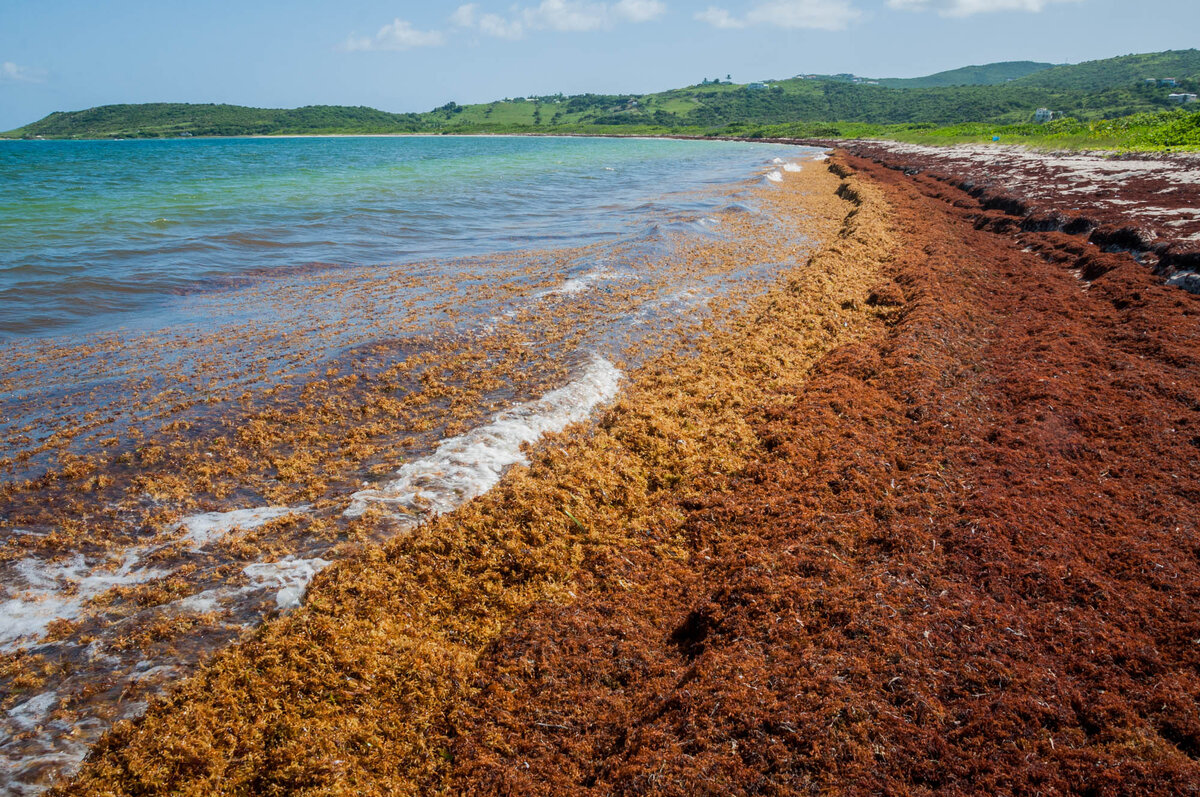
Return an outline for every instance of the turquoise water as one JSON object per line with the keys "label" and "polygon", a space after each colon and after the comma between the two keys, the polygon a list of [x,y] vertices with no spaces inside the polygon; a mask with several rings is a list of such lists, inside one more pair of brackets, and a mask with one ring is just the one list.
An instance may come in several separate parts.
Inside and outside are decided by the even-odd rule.
{"label": "turquoise water", "polygon": [[37,336],[135,323],[141,315],[170,308],[171,297],[243,279],[321,264],[337,267],[405,262],[535,248],[570,246],[642,234],[652,215],[688,202],[687,191],[748,177],[774,157],[796,155],[795,148],[727,142],[570,138],[490,137],[350,138],[240,139],[0,143],[0,337]]}

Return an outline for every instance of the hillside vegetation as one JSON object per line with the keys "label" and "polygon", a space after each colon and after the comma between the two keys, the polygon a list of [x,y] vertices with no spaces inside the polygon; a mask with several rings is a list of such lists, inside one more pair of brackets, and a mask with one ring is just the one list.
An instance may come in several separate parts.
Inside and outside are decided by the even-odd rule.
{"label": "hillside vegetation", "polygon": [[219,104],[150,103],[101,106],[81,111],[53,113],[39,121],[13,132],[49,138],[113,138],[197,136],[266,135],[332,133],[412,132],[421,128],[421,114],[394,114],[366,107],[328,106],[311,106],[294,109],[265,109]]}
{"label": "hillside vegetation", "polygon": [[897,78],[880,79],[880,85],[895,88],[926,88],[968,85],[992,85],[1005,83],[1050,68],[1054,64],[1028,61],[1014,61],[971,66],[945,71],[922,77],[905,79]]}
{"label": "hillside vegetation", "polygon": [[1182,51],[1168,51],[1157,53],[1129,55],[1071,65],[1056,66],[1036,72],[1014,81],[1019,87],[1036,87],[1067,91],[1081,91],[1096,92],[1141,84],[1147,79],[1174,78],[1194,87],[1200,74],[1200,51],[1191,49]]}
{"label": "hillside vegetation", "polygon": [[[1193,49],[1121,57],[1072,65],[1052,66],[1035,62],[1012,62],[966,67],[921,78],[870,80],[849,75],[796,77],[752,86],[709,82],[652,94],[517,97],[470,106],[451,102],[425,113],[395,114],[364,107],[312,106],[295,109],[260,109],[229,105],[173,104],[113,105],[72,112],[57,112],[7,135],[28,138],[155,138],[159,137],[344,133],[609,133],[768,137],[838,137],[848,135],[911,135],[949,140],[999,135],[1041,139],[1085,138],[1126,141],[1129,146],[1198,146],[1186,117],[1167,96],[1173,92],[1200,92],[1200,51]],[[1032,126],[1034,110],[1045,107],[1066,119],[1050,127]]]}
{"label": "hillside vegetation", "polygon": [[1045,149],[1091,149],[1164,150],[1200,148],[1200,112],[1177,110],[1135,114],[1114,119],[1088,121],[1066,118],[1043,124],[1026,123],[1005,125],[971,122],[952,125],[875,125],[856,123],[810,124],[801,123],[742,127],[743,137],[769,139],[833,139],[878,138],[928,144],[983,143],[991,142],[1018,143]]}

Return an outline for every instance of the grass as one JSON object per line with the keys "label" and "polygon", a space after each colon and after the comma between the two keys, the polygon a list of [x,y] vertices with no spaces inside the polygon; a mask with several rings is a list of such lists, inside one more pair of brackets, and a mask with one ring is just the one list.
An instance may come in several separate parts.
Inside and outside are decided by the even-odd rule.
{"label": "grass", "polygon": [[1044,124],[1025,123],[1004,125],[978,122],[941,126],[924,124],[904,125],[876,125],[860,123],[757,125],[729,125],[722,132],[726,134],[752,138],[848,139],[877,138],[931,145],[948,145],[964,143],[993,143],[1019,144],[1040,149],[1150,151],[1200,151],[1200,112],[1178,109],[1155,113],[1144,113],[1108,120],[1084,121],[1067,118]]}

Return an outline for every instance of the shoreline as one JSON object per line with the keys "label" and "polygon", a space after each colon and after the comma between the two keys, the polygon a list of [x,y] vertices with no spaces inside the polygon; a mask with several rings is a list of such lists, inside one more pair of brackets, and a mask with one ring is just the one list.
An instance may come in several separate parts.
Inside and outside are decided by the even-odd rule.
{"label": "shoreline", "polygon": [[[904,141],[897,139],[814,138],[656,133],[550,132],[526,131],[509,133],[476,132],[452,133],[419,132],[403,133],[304,133],[132,138],[51,138],[29,139],[0,137],[0,141],[70,141],[93,142],[232,140],[375,138],[604,138],[646,140],[662,139],[696,141],[719,141],[758,144],[773,144],[821,148],[829,150],[843,148],[849,151],[864,145],[906,145]],[[1027,142],[1015,141],[993,142],[982,141],[978,142],[953,141],[944,143],[913,145],[945,150],[967,147],[983,147],[999,151],[1016,150],[1034,153],[1067,153],[1085,156],[1108,157],[1139,157],[1169,160],[1175,158],[1200,158],[1200,146],[1151,147],[1143,148],[1124,146],[1085,148],[1054,145],[1053,140]]]}
{"label": "shoreline", "polygon": [[382,548],[369,548],[318,576],[304,606],[221,655],[136,722],[118,725],[61,794],[322,789],[544,794],[763,789],[781,791],[1024,791],[1173,793],[1200,782],[1195,636],[1200,625],[1200,565],[1191,554],[1200,533],[1195,491],[1175,472],[1194,455],[1200,419],[1200,299],[1166,285],[1128,253],[1084,246],[1065,232],[999,224],[995,210],[960,187],[841,155],[824,170],[804,170],[811,194],[794,200],[823,219],[822,248],[687,359],[665,355],[630,375],[631,387],[591,428],[575,427],[551,439],[492,492]]}
{"label": "shoreline", "polygon": [[[811,246],[802,235],[785,235],[769,205],[778,191],[756,171],[775,168],[763,162],[752,176],[704,189],[704,202],[682,217],[663,211],[681,225],[654,238],[481,258],[472,270],[356,273],[351,283],[309,275],[285,296],[253,290],[235,298],[251,302],[267,322],[254,328],[213,313],[203,334],[155,334],[148,339],[88,339],[82,347],[52,346],[9,352],[9,365],[27,362],[33,377],[65,392],[60,403],[21,401],[9,421],[13,452],[2,461],[11,477],[0,486],[6,522],[17,529],[0,552],[0,572],[5,573],[5,622],[0,625],[0,675],[10,687],[0,718],[9,723],[0,782],[37,788],[78,759],[110,723],[139,716],[149,698],[266,618],[297,605],[310,578],[333,562],[403,535],[432,512],[444,512],[490,486],[505,468],[525,461],[524,447],[611,397],[625,368],[722,325],[708,310],[726,308],[764,289],[779,261],[798,262]],[[167,383],[116,382],[88,395],[88,362],[99,356],[108,373],[153,374]],[[474,316],[449,289],[479,279],[487,313]],[[330,325],[328,306],[356,305],[367,326]],[[40,422],[41,409],[62,428],[36,439],[23,433]],[[295,305],[311,325],[293,331],[284,315]]]}
{"label": "shoreline", "polygon": [[[685,387],[689,394],[711,390],[720,402],[745,400],[722,386],[735,376],[742,390],[754,391],[762,368],[789,366],[779,377],[801,373],[819,352],[855,332],[832,322],[809,329],[817,316],[805,314],[794,321],[817,350],[781,342],[729,305],[730,329],[710,328],[694,342],[706,353],[698,359],[666,353],[628,375],[629,386],[601,416],[595,435],[584,425],[550,437],[536,449],[531,466],[513,468],[491,492],[379,548],[370,548],[326,569],[315,580],[303,607],[221,654],[197,676],[151,708],[145,721],[116,727],[110,739],[130,731],[147,740],[162,733],[151,728],[167,704],[208,696],[249,706],[277,686],[327,677],[287,670],[250,684],[246,694],[229,679],[268,650],[293,650],[307,645],[292,635],[315,622],[335,635],[340,659],[357,659],[364,670],[354,680],[373,683],[373,693],[387,683],[422,698],[404,708],[384,705],[368,709],[401,717],[444,709],[445,684],[424,680],[431,667],[453,683],[466,675],[443,672],[445,666],[466,666],[482,644],[499,630],[502,619],[541,599],[565,596],[579,563],[577,550],[628,537],[632,529],[605,531],[604,514],[614,520],[641,517],[649,529],[677,527],[681,488],[704,491],[744,465],[753,439],[750,422],[729,405],[718,428],[688,422],[706,420],[686,401],[659,417],[675,401],[655,393],[683,386],[672,370],[706,363],[704,376]],[[776,200],[817,217],[804,227],[823,241],[835,231],[850,204],[833,193],[839,179],[821,168],[793,172]],[[794,299],[786,278],[750,306],[777,318],[789,307],[839,306],[853,281],[844,277],[804,276],[803,270],[792,273],[807,295]],[[735,364],[719,353],[722,346],[737,340],[751,341],[761,353]],[[420,746],[421,729],[415,727],[389,730],[387,746]],[[435,567],[438,583],[423,584],[393,570]],[[511,588],[487,586],[499,573],[510,569]],[[834,314],[852,321],[873,311],[840,310]],[[212,707],[191,716],[224,716],[228,709]],[[374,595],[365,602],[349,598],[346,588]],[[91,759],[99,761],[111,743],[103,740]],[[676,442],[664,449],[655,441],[661,434]],[[311,613],[317,607],[334,612],[321,620]],[[633,484],[622,484],[621,473],[634,478]],[[665,550],[679,550],[676,543],[664,542]]]}
{"label": "shoreline", "polygon": [[997,233],[1031,231],[1060,233],[1103,251],[1127,251],[1159,277],[1192,293],[1200,292],[1200,207],[1195,196],[1200,186],[1200,156],[1131,154],[1120,157],[1100,157],[1090,153],[1045,153],[964,145],[953,149],[879,141],[860,141],[846,144],[846,152],[924,181],[930,180],[967,193],[989,212],[981,222]]}

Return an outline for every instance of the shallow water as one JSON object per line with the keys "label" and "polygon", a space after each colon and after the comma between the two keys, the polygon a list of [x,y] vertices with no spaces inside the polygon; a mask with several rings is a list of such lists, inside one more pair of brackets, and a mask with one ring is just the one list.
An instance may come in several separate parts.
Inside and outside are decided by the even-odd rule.
{"label": "shallow water", "polygon": [[412,137],[0,142],[0,308],[0,337],[137,323],[148,308],[170,309],[169,295],[241,276],[318,264],[361,265],[456,257],[545,246],[576,246],[628,234],[644,223],[650,200],[672,208],[662,196],[734,179],[785,148],[725,142],[561,138],[428,136]]}
{"label": "shallow water", "polygon": [[[591,139],[477,139],[423,138],[150,142],[25,142],[0,154],[29,203],[0,198],[0,253],[23,267],[4,270],[0,302],[9,339],[0,351],[0,439],[4,448],[0,536],[0,657],[11,665],[0,710],[0,789],[35,792],[76,766],[92,742],[115,721],[140,714],[147,699],[271,614],[298,606],[308,584],[347,544],[376,543],[484,492],[525,455],[521,447],[587,416],[619,391],[623,371],[670,344],[672,333],[703,321],[712,302],[761,291],[781,268],[778,252],[799,235],[763,210],[760,192],[774,191],[811,151],[730,143]],[[71,278],[80,264],[97,279]],[[58,193],[40,179],[62,182]]]}

